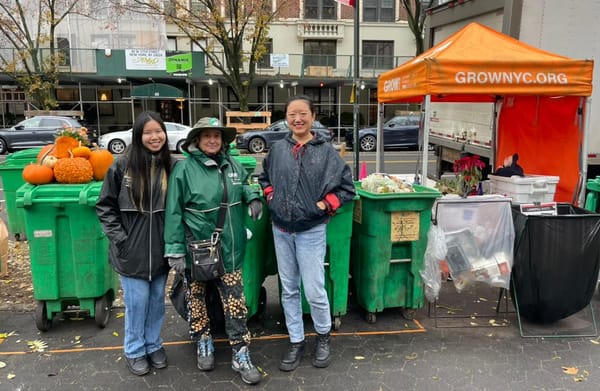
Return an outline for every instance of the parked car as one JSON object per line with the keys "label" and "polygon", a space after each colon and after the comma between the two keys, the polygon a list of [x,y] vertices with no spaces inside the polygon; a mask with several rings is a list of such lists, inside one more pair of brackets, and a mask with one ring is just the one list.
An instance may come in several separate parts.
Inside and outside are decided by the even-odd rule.
{"label": "parked car", "polygon": [[[384,148],[399,147],[404,147],[417,148],[419,141],[420,117],[410,115],[408,116],[395,116],[385,122],[383,126],[383,142]],[[370,152],[376,150],[377,144],[377,127],[370,127],[359,129],[359,147],[361,151]],[[346,137],[347,146],[353,147],[353,132],[347,132]]]}
{"label": "parked car", "polygon": [[57,132],[65,127],[71,127],[77,130],[83,127],[81,123],[77,120],[69,117],[57,116],[36,116],[25,120],[9,128],[0,129],[0,154],[4,154],[13,150],[40,147],[54,142]]}
{"label": "parked car", "polygon": [[[122,154],[131,143],[132,135],[132,128],[124,131],[118,131],[105,134],[99,137],[99,146],[107,149],[114,154]],[[165,122],[169,146],[170,150],[178,153],[182,153],[181,147],[191,129],[191,127],[177,123],[169,122]]]}
{"label": "parked car", "polygon": [[[256,153],[265,152],[276,141],[284,138],[290,131],[285,120],[280,120],[275,122],[265,129],[261,130],[252,130],[239,135],[236,138],[236,147],[239,149],[245,149],[252,153]],[[323,135],[327,141],[331,141],[331,132],[323,125],[318,121],[314,120],[311,130]]]}

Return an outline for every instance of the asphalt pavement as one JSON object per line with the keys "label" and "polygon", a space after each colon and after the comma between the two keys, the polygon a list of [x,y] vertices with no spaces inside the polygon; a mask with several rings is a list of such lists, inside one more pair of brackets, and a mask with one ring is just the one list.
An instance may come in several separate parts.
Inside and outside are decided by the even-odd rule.
{"label": "asphalt pavement", "polygon": [[[316,369],[311,364],[314,336],[309,317],[305,318],[309,347],[300,366],[294,372],[280,372],[278,361],[286,348],[287,340],[278,296],[276,276],[269,276],[265,282],[268,303],[263,314],[249,323],[254,338],[251,345],[252,359],[265,376],[258,386],[246,386],[230,366],[231,352],[221,329],[216,332],[216,369],[211,372],[200,372],[196,367],[194,345],[188,340],[186,324],[168,304],[163,334],[170,365],[140,378],[129,373],[122,357],[123,308],[113,308],[108,325],[102,329],[84,314],[70,313],[55,316],[49,332],[39,332],[35,327],[35,313],[0,311],[0,366],[0,390],[140,390],[144,389],[177,390],[226,390],[249,389],[274,390],[516,390],[597,390],[600,382],[600,344],[594,325],[593,313],[589,307],[567,318],[549,325],[520,324],[510,297],[503,294],[498,307],[499,289],[482,284],[472,285],[458,293],[452,282],[444,282],[437,302],[417,310],[413,319],[405,319],[398,308],[387,308],[377,314],[375,323],[367,323],[363,312],[350,295],[346,313],[332,339],[332,364],[327,369]],[[596,292],[591,303],[596,312],[600,307],[600,296]]]}

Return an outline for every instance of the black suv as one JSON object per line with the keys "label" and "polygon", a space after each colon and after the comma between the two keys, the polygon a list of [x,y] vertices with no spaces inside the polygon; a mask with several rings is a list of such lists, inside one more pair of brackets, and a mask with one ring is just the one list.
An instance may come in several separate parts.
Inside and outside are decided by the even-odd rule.
{"label": "black suv", "polygon": [[[383,124],[383,142],[384,148],[393,147],[403,147],[418,148],[420,121],[420,117],[412,115],[394,116]],[[359,146],[361,151],[370,152],[376,150],[377,142],[377,127],[359,129]],[[346,142],[349,147],[353,147],[353,136],[352,132],[347,132]]]}
{"label": "black suv", "polygon": [[22,121],[10,128],[0,129],[0,154],[4,154],[19,149],[24,149],[43,146],[54,142],[57,132],[64,127],[71,127],[75,129],[82,129],[82,124],[77,120],[69,117],[55,116],[36,116]]}
{"label": "black suv", "polygon": [[[236,147],[239,149],[243,149],[247,150],[251,153],[259,153],[264,152],[270,148],[273,143],[283,138],[290,133],[286,120],[279,120],[270,125],[269,127],[263,130],[254,130],[248,131],[236,137]],[[332,136],[328,128],[321,124],[318,120],[313,121],[311,131],[321,134],[327,141],[331,141]]]}

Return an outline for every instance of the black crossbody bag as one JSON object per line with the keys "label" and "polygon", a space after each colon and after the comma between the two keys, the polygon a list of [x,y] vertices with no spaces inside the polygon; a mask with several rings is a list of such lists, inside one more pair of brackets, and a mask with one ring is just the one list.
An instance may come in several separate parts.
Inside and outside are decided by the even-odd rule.
{"label": "black crossbody bag", "polygon": [[191,257],[191,277],[192,281],[208,281],[216,279],[223,275],[225,272],[222,255],[221,236],[225,220],[227,208],[227,188],[225,174],[221,172],[223,183],[223,196],[221,202],[217,223],[210,239],[200,240],[192,240],[187,243],[188,251]]}

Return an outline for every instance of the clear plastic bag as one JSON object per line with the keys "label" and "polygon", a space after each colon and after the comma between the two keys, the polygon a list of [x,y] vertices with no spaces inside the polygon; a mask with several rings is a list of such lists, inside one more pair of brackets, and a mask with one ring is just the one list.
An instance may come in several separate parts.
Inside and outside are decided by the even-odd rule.
{"label": "clear plastic bag", "polygon": [[433,302],[438,299],[441,287],[442,271],[439,263],[444,259],[447,249],[444,233],[438,225],[431,224],[428,234],[428,238],[424,261],[424,266],[420,273],[425,286],[425,296],[429,302]]}
{"label": "clear plastic bag", "polygon": [[435,207],[435,218],[439,226],[444,233],[448,249],[445,255],[455,287],[460,291],[468,284],[473,281],[481,281],[495,287],[499,287],[508,289],[510,284],[510,274],[513,263],[513,248],[515,235],[510,200],[509,198],[493,196],[477,196],[465,199],[443,198],[437,201]]}

